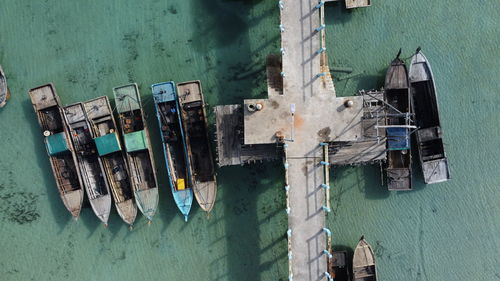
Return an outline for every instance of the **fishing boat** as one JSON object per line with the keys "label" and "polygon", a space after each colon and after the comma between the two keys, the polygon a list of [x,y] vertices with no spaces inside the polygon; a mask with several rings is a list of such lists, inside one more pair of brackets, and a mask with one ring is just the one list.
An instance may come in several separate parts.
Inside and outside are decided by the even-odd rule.
{"label": "fishing boat", "polygon": [[397,56],[391,63],[385,78],[385,99],[388,106],[386,115],[387,125],[378,126],[386,128],[387,144],[387,168],[388,190],[412,190],[410,139],[410,130],[416,128],[412,122],[411,102],[407,68],[404,63],[399,57],[401,49]]}
{"label": "fishing boat", "polygon": [[109,103],[108,97],[104,96],[84,102],[84,108],[92,130],[97,151],[102,163],[109,188],[113,197],[117,211],[121,218],[128,224],[132,226],[136,218],[137,212],[137,208],[134,200],[132,187],[128,173],[128,169],[125,155],[122,149],[120,141],[117,132],[112,110]]}
{"label": "fishing boat", "polygon": [[438,103],[432,70],[427,59],[422,52],[419,47],[411,60],[409,71],[409,78],[413,102],[412,103],[415,114],[417,129],[415,133],[416,144],[418,149],[421,167],[425,183],[429,184],[447,181],[450,177],[447,158],[445,154],[442,136],[442,131],[440,123]]}
{"label": "fishing boat", "polygon": [[1,65],[0,66],[0,108],[4,107],[6,105],[7,101],[10,97],[10,92],[8,88],[6,77]]}
{"label": "fishing boat", "polygon": [[158,187],[156,174],[150,141],[149,134],[142,107],[140,94],[136,83],[118,87],[113,89],[116,107],[119,115],[120,125],[125,146],[133,190],[137,205],[145,217],[150,221],[156,212],[158,203]]}
{"label": "fishing boat", "polygon": [[355,249],[353,259],[353,281],[377,281],[377,274],[376,270],[375,257],[371,246],[365,240],[363,235],[360,240]]}
{"label": "fishing boat", "polygon": [[367,7],[371,6],[371,0],[345,0],[346,8],[349,9],[363,7]]}
{"label": "fishing boat", "polygon": [[180,115],[179,105],[177,99],[176,90],[174,82],[166,82],[151,85],[156,112],[161,135],[169,183],[176,204],[187,222],[188,216],[192,205],[193,197],[193,192],[188,181],[188,165],[187,150]]}
{"label": "fishing boat", "polygon": [[336,281],[350,281],[350,276],[349,269],[347,263],[347,252],[345,251],[335,251],[332,253],[332,257],[328,259],[328,263],[329,271],[331,278]]}
{"label": "fishing boat", "polygon": [[82,183],[79,171],[77,168],[77,159],[69,134],[68,129],[63,117],[59,98],[52,83],[28,90],[40,126],[43,133],[45,144],[58,190],[61,198],[65,206],[74,217],[78,217],[81,211],[84,194],[82,187]]}
{"label": "fishing boat", "polygon": [[105,175],[103,166],[93,139],[94,135],[86,116],[84,107],[82,103],[76,103],[64,107],[63,114],[68,125],[69,129],[69,134],[73,143],[77,159],[78,168],[91,206],[97,217],[106,225],[107,225],[111,208],[111,197],[107,181],[105,179]]}
{"label": "fishing boat", "polygon": [[213,158],[208,133],[207,121],[204,100],[200,81],[191,81],[177,84],[178,92],[178,98],[181,111],[181,117],[185,135],[187,149],[189,160],[191,180],[195,197],[201,208],[208,213],[211,211],[215,203],[217,188]]}

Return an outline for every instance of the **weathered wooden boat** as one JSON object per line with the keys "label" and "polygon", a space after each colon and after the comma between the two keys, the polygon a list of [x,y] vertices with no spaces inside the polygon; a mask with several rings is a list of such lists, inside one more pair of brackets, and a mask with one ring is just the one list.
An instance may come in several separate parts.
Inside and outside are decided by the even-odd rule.
{"label": "weathered wooden boat", "polygon": [[40,126],[42,130],[47,151],[53,172],[60,195],[65,206],[74,217],[78,217],[81,211],[84,194],[83,187],[80,175],[76,165],[77,161],[72,142],[69,136],[68,128],[65,123],[62,113],[61,104],[58,96],[52,84],[48,84],[29,90],[29,94]]}
{"label": "weathered wooden boat", "polygon": [[151,221],[157,209],[158,201],[158,187],[155,167],[150,142],[149,134],[142,107],[140,94],[136,83],[118,87],[113,89],[116,107],[119,115],[120,125],[124,140],[133,190],[137,205],[146,218]]}
{"label": "weathered wooden boat", "polygon": [[332,253],[332,257],[328,259],[328,268],[331,278],[336,281],[350,281],[350,277],[349,268],[347,262],[347,252],[345,251],[335,251]]}
{"label": "weathered wooden boat", "polygon": [[85,111],[94,135],[94,141],[100,158],[102,162],[106,178],[110,189],[119,215],[126,223],[132,226],[136,218],[137,212],[137,208],[134,200],[132,187],[128,173],[128,169],[125,154],[122,149],[120,141],[117,132],[112,110],[107,97],[103,96],[95,99],[84,102]]}
{"label": "weathered wooden boat", "polygon": [[404,63],[399,57],[400,52],[397,57],[392,61],[385,77],[385,99],[388,105],[386,126],[378,126],[386,128],[387,146],[387,168],[388,190],[412,190],[411,163],[410,140],[410,130],[415,127],[412,122],[411,102],[407,68]]}
{"label": "weathered wooden boat", "polygon": [[191,178],[194,194],[201,208],[208,213],[212,210],[216,199],[217,185],[215,175],[214,163],[208,133],[207,121],[204,100],[200,81],[191,81],[177,84],[178,92],[178,98],[181,111],[181,117],[184,130],[189,160]]}
{"label": "weathered wooden boat", "polygon": [[355,249],[353,259],[353,281],[373,281],[377,280],[377,276],[375,260],[375,256],[372,249],[370,245],[365,241],[364,236],[361,236],[360,240]]}
{"label": "weathered wooden boat", "polygon": [[193,199],[193,192],[189,180],[187,151],[177,98],[176,90],[174,82],[166,82],[151,85],[158,123],[160,128],[165,159],[169,183],[175,202],[187,222]]}
{"label": "weathered wooden boat", "polygon": [[107,225],[111,208],[111,196],[109,190],[108,184],[106,180],[103,166],[93,139],[94,133],[87,119],[84,107],[82,103],[77,103],[63,107],[63,114],[68,125],[69,129],[69,134],[73,143],[77,159],[77,168],[79,169],[83,184],[85,188],[91,207],[98,218],[106,225]]}
{"label": "weathered wooden boat", "polygon": [[419,48],[411,60],[409,71],[409,77],[416,122],[418,128],[415,133],[416,145],[418,149],[421,167],[425,183],[429,184],[447,181],[450,177],[447,158],[444,149],[437,97],[432,71],[428,61]]}
{"label": "weathered wooden boat", "polygon": [[8,88],[6,77],[1,65],[0,66],[0,108],[4,107],[6,105],[7,101],[10,97],[10,92]]}
{"label": "weathered wooden boat", "polygon": [[345,0],[346,8],[349,9],[363,7],[367,7],[371,6],[371,0]]}

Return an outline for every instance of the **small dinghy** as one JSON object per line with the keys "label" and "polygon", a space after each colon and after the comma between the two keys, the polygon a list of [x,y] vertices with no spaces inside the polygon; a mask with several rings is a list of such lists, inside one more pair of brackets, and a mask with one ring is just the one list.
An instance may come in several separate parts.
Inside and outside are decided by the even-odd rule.
{"label": "small dinghy", "polygon": [[137,208],[133,196],[133,192],[128,172],[126,159],[120,143],[116,128],[115,122],[109,102],[108,97],[105,96],[84,102],[85,111],[93,132],[95,145],[100,158],[101,158],[109,188],[110,188],[118,213],[123,220],[128,224],[132,226],[136,218],[137,212]]}
{"label": "small dinghy", "polygon": [[140,95],[137,84],[130,84],[121,87],[117,87],[113,89],[116,107],[119,115],[120,126],[125,145],[132,185],[137,205],[146,218],[151,221],[157,209],[158,201],[158,188],[156,174],[147,124],[144,118]]}
{"label": "small dinghy", "polygon": [[415,133],[420,162],[425,183],[429,184],[447,181],[450,177],[447,158],[444,149],[442,134],[442,129],[440,123],[438,103],[432,70],[424,54],[418,48],[415,54],[412,58],[409,70],[409,77],[413,102],[412,104],[414,109],[416,122],[418,128]]}
{"label": "small dinghy", "polygon": [[62,200],[65,206],[74,217],[78,217],[81,211],[84,194],[80,174],[77,168],[77,160],[71,140],[69,136],[68,128],[64,120],[59,98],[52,84],[48,84],[29,90],[29,94],[40,126],[44,136],[44,140],[54,176]]}
{"label": "small dinghy", "polygon": [[408,73],[405,64],[399,57],[401,51],[391,63],[387,71],[385,79],[385,99],[388,105],[387,112],[387,126],[380,126],[386,128],[387,144],[387,168],[388,190],[412,190],[411,164],[410,137],[410,130],[416,127],[412,123],[412,119],[410,91],[408,77]]}
{"label": "small dinghy", "polygon": [[187,222],[193,199],[193,192],[188,181],[188,165],[187,150],[179,112],[180,112],[174,82],[166,82],[152,85],[152,90],[158,123],[160,128],[169,184],[176,204]]}
{"label": "small dinghy", "polygon": [[365,241],[364,236],[362,236],[354,252],[353,261],[353,281],[376,281],[377,277],[375,261],[375,257],[371,246]]}
{"label": "small dinghy", "polygon": [[1,65],[0,66],[0,108],[4,107],[10,97],[10,92],[8,88],[6,77]]}
{"label": "small dinghy", "polygon": [[106,225],[107,225],[111,207],[111,198],[102,163],[97,151],[93,138],[94,134],[90,126],[82,103],[77,103],[63,107],[63,113],[66,121],[69,127],[70,136],[74,145],[78,166],[82,179],[91,207],[98,218]]}
{"label": "small dinghy", "polygon": [[193,186],[194,194],[201,208],[208,213],[211,211],[215,203],[217,188],[213,158],[209,140],[205,105],[200,81],[191,81],[178,84],[178,98],[180,106],[182,122],[184,129],[189,160],[191,177]]}

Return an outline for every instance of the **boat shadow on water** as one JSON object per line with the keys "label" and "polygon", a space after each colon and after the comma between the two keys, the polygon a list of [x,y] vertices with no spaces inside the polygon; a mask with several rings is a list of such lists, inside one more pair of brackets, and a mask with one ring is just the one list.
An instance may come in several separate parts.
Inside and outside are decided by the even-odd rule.
{"label": "boat shadow on water", "polygon": [[30,128],[30,137],[33,141],[36,158],[36,164],[41,170],[40,177],[41,175],[41,184],[45,187],[46,191],[45,192],[49,202],[53,217],[59,228],[59,233],[61,233],[69,223],[74,222],[74,220],[67,210],[62,201],[57,187],[46,151],[43,139],[43,135],[37,122],[36,115],[33,110],[33,106],[28,97],[22,103],[22,110],[26,120],[29,120]]}
{"label": "boat shadow on water", "polygon": [[[169,184],[167,173],[162,171],[166,171],[166,166],[163,154],[163,147],[161,141],[161,137],[158,128],[154,106],[153,97],[145,94],[148,93],[149,89],[142,89],[140,84],[138,89],[143,93],[141,98],[143,101],[143,108],[146,121],[150,126],[149,132],[150,138],[150,143],[152,148],[155,165],[157,171],[156,175],[157,175],[159,199],[157,214],[155,216],[152,222],[153,223],[161,221],[162,225],[161,233],[166,234],[167,229],[176,216],[179,219],[183,220],[183,218],[180,214],[175,204],[171,204],[173,201],[172,195]],[[191,209],[192,215],[196,210],[196,204],[193,204]],[[184,228],[186,224],[181,227]]]}

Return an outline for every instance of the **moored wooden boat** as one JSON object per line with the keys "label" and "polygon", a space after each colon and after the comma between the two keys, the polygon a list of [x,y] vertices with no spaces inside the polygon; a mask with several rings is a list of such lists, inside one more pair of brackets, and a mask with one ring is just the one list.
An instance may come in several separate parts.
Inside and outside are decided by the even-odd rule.
{"label": "moored wooden boat", "polygon": [[79,169],[83,184],[85,188],[91,207],[98,218],[106,225],[107,225],[111,207],[111,197],[107,181],[106,182],[103,166],[93,139],[94,135],[86,116],[84,107],[82,103],[76,103],[63,107],[63,114],[68,125],[69,130],[69,134],[73,143],[77,159],[77,168]]}
{"label": "moored wooden boat", "polygon": [[191,81],[177,84],[178,92],[178,98],[181,111],[182,122],[185,134],[187,149],[189,158],[190,170],[194,194],[201,208],[207,212],[211,211],[215,203],[217,188],[213,158],[208,133],[207,120],[203,95],[200,81]]}
{"label": "moored wooden boat", "polygon": [[0,108],[4,107],[10,97],[10,92],[8,88],[6,77],[1,65],[0,66]]}
{"label": "moored wooden boat", "polygon": [[385,78],[385,99],[388,105],[387,112],[387,125],[382,127],[386,127],[387,147],[387,177],[389,190],[412,190],[411,162],[410,141],[410,129],[415,128],[411,121],[412,114],[410,92],[407,69],[403,61],[399,59],[399,54],[391,63]]}
{"label": "moored wooden boat", "polygon": [[169,183],[176,204],[187,222],[193,199],[193,192],[188,179],[188,163],[187,150],[185,142],[184,134],[179,112],[180,112],[176,94],[176,90],[174,82],[167,82],[151,85],[158,122],[160,129]]}
{"label": "moored wooden boat", "polygon": [[372,249],[370,245],[365,240],[363,235],[355,248],[353,259],[353,281],[373,281],[377,280],[377,274],[376,269],[375,256]]}
{"label": "moored wooden boat", "polygon": [[116,107],[119,115],[120,126],[125,145],[132,185],[137,205],[145,217],[150,221],[156,212],[158,203],[158,187],[156,173],[149,136],[147,124],[144,118],[140,94],[136,83],[118,87],[113,89]]}
{"label": "moored wooden boat", "polygon": [[371,6],[371,0],[345,0],[346,8],[349,9],[363,7],[367,7]]}
{"label": "moored wooden boat", "polygon": [[332,257],[328,259],[328,270],[332,279],[336,281],[350,281],[350,273],[349,268],[347,262],[347,252],[345,251],[335,251],[332,253]]}
{"label": "moored wooden boat", "polygon": [[77,162],[72,143],[68,133],[68,129],[63,118],[62,111],[59,98],[52,83],[28,90],[40,126],[42,130],[47,151],[58,189],[62,200],[65,206],[74,217],[78,217],[81,211],[84,194],[80,175],[75,162]]}
{"label": "moored wooden boat", "polygon": [[424,182],[428,184],[446,181],[450,179],[447,157],[444,150],[437,97],[432,71],[427,59],[419,48],[412,58],[409,70],[409,79],[411,87],[412,99],[412,104],[414,109],[416,122],[418,128],[415,133],[416,144],[418,149],[420,162],[424,178]]}
{"label": "moored wooden boat", "polygon": [[110,189],[119,215],[126,223],[132,226],[136,218],[137,212],[137,208],[134,200],[132,187],[128,173],[126,158],[122,149],[117,132],[112,110],[107,97],[103,96],[95,99],[84,102],[85,111],[94,135],[94,140],[100,158],[104,168],[106,178]]}

